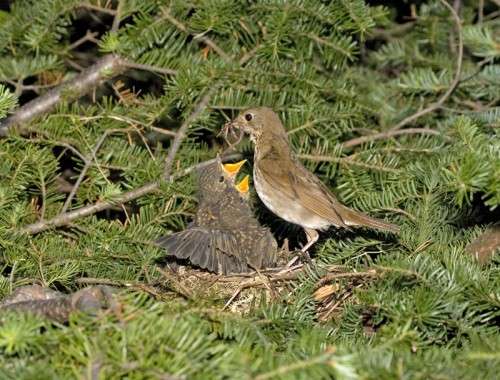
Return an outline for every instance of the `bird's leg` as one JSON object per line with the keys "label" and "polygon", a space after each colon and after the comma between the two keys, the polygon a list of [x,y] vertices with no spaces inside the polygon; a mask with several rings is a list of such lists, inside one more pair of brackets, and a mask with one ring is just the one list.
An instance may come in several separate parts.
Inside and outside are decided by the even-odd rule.
{"label": "bird's leg", "polygon": [[300,250],[303,252],[307,252],[308,249],[317,241],[319,237],[319,233],[316,230],[308,228],[304,228],[304,232],[305,232],[307,238],[307,242],[305,246]]}

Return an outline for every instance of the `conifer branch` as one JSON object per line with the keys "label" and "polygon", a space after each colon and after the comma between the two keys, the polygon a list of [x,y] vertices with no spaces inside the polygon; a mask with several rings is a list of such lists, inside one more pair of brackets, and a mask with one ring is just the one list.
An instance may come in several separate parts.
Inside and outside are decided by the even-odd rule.
{"label": "conifer branch", "polygon": [[141,187],[123,194],[108,201],[100,201],[80,208],[76,210],[59,215],[49,220],[31,224],[21,229],[21,233],[26,233],[32,235],[46,230],[53,227],[59,227],[65,225],[67,225],[80,218],[85,217],[110,208],[118,204],[122,204],[154,192],[158,190],[160,186],[160,182],[151,182]]}
{"label": "conifer branch", "polygon": [[290,372],[297,371],[315,365],[322,364],[336,367],[335,354],[334,349],[327,349],[326,351],[318,355],[309,358],[304,360],[293,362],[295,363],[280,366],[268,372],[260,374],[253,379],[256,380],[264,380],[271,379],[283,376]]}
{"label": "conifer branch", "polygon": [[51,111],[57,104],[63,100],[71,101],[76,99],[87,93],[108,78],[121,72],[126,68],[122,59],[116,55],[106,55],[80,74],[68,81],[27,103],[22,106],[13,114],[0,122],[0,136],[5,136],[12,127],[27,123],[37,117]]}
{"label": "conifer branch", "polygon": [[107,14],[112,16],[116,15],[117,11],[116,10],[91,4],[87,3],[84,3],[79,6],[90,10],[99,12]]}
{"label": "conifer branch", "polygon": [[177,70],[170,69],[152,65],[144,64],[137,63],[129,61],[125,61],[124,64],[125,64],[127,68],[148,71],[161,74],[168,75],[173,75],[177,74]]}
{"label": "conifer branch", "polygon": [[[28,225],[22,228],[19,232],[31,235],[39,233],[54,227],[58,227],[71,224],[74,221],[83,217],[89,216],[101,211],[113,208],[117,205],[123,204],[159,190],[162,181],[154,181],[146,184],[136,189],[124,193],[111,200],[97,202],[66,213],[61,214],[49,220],[42,221]],[[189,167],[174,176],[169,176],[165,182],[171,182],[177,179],[190,174],[194,171],[207,166],[217,161],[217,157]],[[223,157],[223,161],[241,158],[241,154],[232,154]]]}
{"label": "conifer branch", "polygon": [[118,131],[123,131],[119,129],[111,129],[105,131],[101,137],[97,142],[92,150],[86,158],[85,156],[84,166],[80,172],[79,176],[76,181],[71,190],[61,210],[61,214],[65,213],[70,205],[87,172],[92,165],[92,161],[95,157],[98,151],[104,142],[107,137],[111,134]]}
{"label": "conifer branch", "polygon": [[[167,75],[174,75],[177,73],[175,70],[131,62],[124,59],[116,55],[111,54],[103,57],[94,64],[72,79],[50,90],[46,93],[23,105],[12,115],[0,121],[0,136],[6,136],[9,130],[14,127],[27,123],[37,117],[49,112],[60,102],[64,100],[69,101],[75,100],[86,94],[104,81],[123,72],[128,68],[156,72]],[[31,89],[27,86],[23,86],[24,89]]]}
{"label": "conifer branch", "polygon": [[413,122],[423,116],[433,112],[440,108],[452,94],[459,84],[460,80],[463,60],[463,52],[464,48],[463,43],[463,35],[462,31],[461,20],[454,8],[444,0],[438,0],[449,9],[454,19],[456,25],[458,36],[458,50],[455,75],[448,89],[438,100],[438,101],[419,111],[405,118],[390,129],[390,131],[395,131]]}
{"label": "conifer branch", "polygon": [[179,149],[182,142],[185,137],[187,130],[191,124],[207,107],[214,90],[213,86],[201,99],[194,108],[193,112],[187,117],[179,129],[176,133],[168,154],[165,160],[165,164],[164,169],[163,178],[166,179],[170,176],[173,163],[176,154]]}
{"label": "conifer branch", "polygon": [[350,272],[332,273],[328,273],[319,280],[316,285],[316,289],[317,289],[329,282],[333,280],[344,278],[358,278],[375,277],[379,275],[375,269],[370,269],[360,272]]}
{"label": "conifer branch", "polygon": [[335,157],[324,155],[299,154],[297,157],[306,160],[316,162],[331,162],[348,165],[358,166],[370,169],[387,172],[396,173],[400,173],[400,170],[386,167],[378,165],[371,164],[355,160],[350,157]]}
{"label": "conifer branch", "polygon": [[398,130],[391,130],[366,136],[358,137],[347,141],[342,143],[342,147],[345,149],[364,144],[364,143],[373,141],[378,140],[391,138],[397,136],[403,135],[420,134],[437,135],[441,135],[441,133],[435,130],[423,128],[408,128],[410,129]]}
{"label": "conifer branch", "polygon": [[185,33],[192,35],[194,40],[198,40],[203,42],[204,44],[208,46],[218,54],[223,60],[227,62],[231,62],[232,58],[227,54],[210,38],[203,35],[196,35],[190,32],[186,26],[181,22],[172,16],[167,9],[163,9],[163,17],[173,24],[176,28]]}

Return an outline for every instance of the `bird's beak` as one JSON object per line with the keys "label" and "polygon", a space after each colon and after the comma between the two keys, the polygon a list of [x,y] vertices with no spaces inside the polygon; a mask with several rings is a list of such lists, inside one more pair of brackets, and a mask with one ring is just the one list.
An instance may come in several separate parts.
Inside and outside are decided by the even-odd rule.
{"label": "bird's beak", "polygon": [[246,161],[247,160],[243,160],[235,163],[231,163],[223,164],[222,166],[224,171],[230,178],[234,178],[238,173]]}
{"label": "bird's beak", "polygon": [[244,119],[243,120],[240,114],[239,116],[238,116],[228,123],[229,124],[229,128],[233,130],[243,130],[244,132],[247,131],[248,127],[247,124]]}
{"label": "bird's beak", "polygon": [[235,186],[238,191],[243,194],[247,194],[249,191],[249,175],[246,175],[241,182],[240,182]]}

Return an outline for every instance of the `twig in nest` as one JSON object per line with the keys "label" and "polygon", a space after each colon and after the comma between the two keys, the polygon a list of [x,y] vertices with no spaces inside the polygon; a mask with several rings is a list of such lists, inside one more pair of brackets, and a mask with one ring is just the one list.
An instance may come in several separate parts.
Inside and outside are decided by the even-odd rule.
{"label": "twig in nest", "polygon": [[162,275],[164,277],[170,282],[172,283],[172,289],[187,299],[191,299],[194,297],[193,296],[190,290],[185,287],[176,277],[175,273],[171,273],[167,270],[163,270],[162,268],[156,267],[156,268]]}
{"label": "twig in nest", "polygon": [[[280,268],[284,269],[276,273],[268,273],[265,275],[261,272],[253,273],[254,277],[243,282],[236,290],[231,297],[226,303],[222,309],[223,311],[230,306],[238,295],[240,294],[242,290],[252,287],[261,287],[263,286],[267,288],[271,291],[273,291],[272,287],[272,283],[289,281],[297,279],[300,273],[304,270],[305,266],[303,265],[298,265],[293,270],[290,268]],[[224,282],[223,277],[218,281]],[[226,279],[229,281],[231,279]],[[234,277],[232,280],[234,281]]]}

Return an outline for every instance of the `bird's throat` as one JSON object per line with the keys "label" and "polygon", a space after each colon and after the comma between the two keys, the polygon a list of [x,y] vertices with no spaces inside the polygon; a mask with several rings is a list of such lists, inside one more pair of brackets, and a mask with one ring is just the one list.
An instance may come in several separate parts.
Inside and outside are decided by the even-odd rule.
{"label": "bird's throat", "polygon": [[287,136],[282,134],[270,133],[269,135],[263,134],[256,139],[255,144],[254,160],[258,161],[264,158],[279,161],[283,160],[282,159],[291,157],[292,153],[288,141]]}

